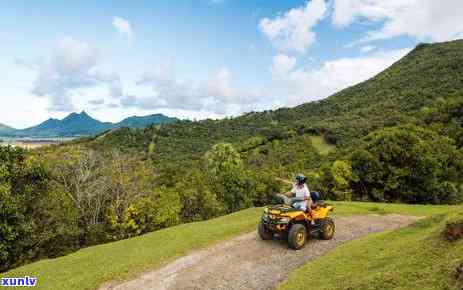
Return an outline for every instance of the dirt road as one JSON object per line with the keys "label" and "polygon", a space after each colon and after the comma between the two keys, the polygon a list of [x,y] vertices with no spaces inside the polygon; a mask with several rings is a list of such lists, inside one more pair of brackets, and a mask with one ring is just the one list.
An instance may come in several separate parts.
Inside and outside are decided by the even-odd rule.
{"label": "dirt road", "polygon": [[273,289],[288,276],[291,271],[332,249],[344,242],[372,233],[406,226],[414,222],[417,218],[408,216],[392,214],[394,215],[375,215],[344,217],[336,219],[336,232],[334,240],[326,241],[312,239],[302,250],[296,251],[289,249],[285,241],[261,241],[256,232],[243,235],[223,243],[206,248],[176,260],[159,269],[147,272],[136,279],[119,285],[107,284],[99,289],[136,290],[146,290],[150,289],[165,290],[221,289],[225,290],[244,289]]}

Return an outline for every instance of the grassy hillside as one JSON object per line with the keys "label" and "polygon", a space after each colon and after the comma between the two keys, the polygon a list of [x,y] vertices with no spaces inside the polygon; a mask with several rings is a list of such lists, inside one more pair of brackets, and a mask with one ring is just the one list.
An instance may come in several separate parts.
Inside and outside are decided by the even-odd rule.
{"label": "grassy hillside", "polygon": [[450,213],[434,215],[418,222],[412,226],[392,232],[374,234],[341,246],[314,261],[307,264],[294,272],[278,289],[282,290],[299,289],[351,289],[362,290],[385,289],[449,289],[461,290],[463,282],[455,279],[456,267],[463,262],[463,240],[452,242],[444,240],[442,234],[447,220],[454,219],[463,219],[463,213]]}
{"label": "grassy hillside", "polygon": [[[196,122],[187,121],[130,133],[126,131],[115,132],[95,144],[113,146],[117,144],[139,150],[146,150],[151,141],[155,143],[158,156],[162,160],[193,158],[202,155],[211,145],[221,142],[238,143],[251,137],[260,136],[267,139],[285,139],[291,136],[290,131],[299,134],[322,134],[329,142],[339,144],[348,144],[357,138],[367,135],[371,131],[387,126],[392,126],[406,122],[417,122],[419,112],[424,108],[430,106],[438,99],[444,97],[463,98],[463,39],[451,42],[419,45],[405,57],[381,73],[371,79],[341,91],[321,101],[307,103],[294,108],[284,108],[273,111],[246,114],[240,117],[221,120],[207,120]],[[127,134],[131,135],[130,141],[124,144]]]}
{"label": "grassy hillside", "polygon": [[[122,280],[127,279],[149,268],[153,268],[191,251],[247,231],[254,230],[261,215],[262,208],[251,208],[233,214],[207,221],[185,224],[161,230],[134,238],[87,248],[66,256],[54,259],[44,260],[20,267],[0,275],[4,277],[14,277],[23,275],[38,276],[38,289],[94,289],[103,282],[111,280]],[[457,207],[441,206],[415,206],[395,204],[353,203],[335,202],[337,215],[344,215],[378,213],[406,213],[414,215],[425,216],[435,214],[443,214],[454,211]]]}
{"label": "grassy hillside", "polygon": [[[463,179],[458,172],[463,172],[463,53],[463,40],[432,44],[420,44],[401,60],[371,79],[341,91],[321,101],[307,103],[294,108],[284,108],[273,111],[253,112],[234,118],[193,122],[187,121],[139,130],[117,130],[81,143],[90,148],[107,151],[116,148],[139,155],[148,155],[161,176],[167,175],[162,171],[175,172],[176,180],[182,180],[192,172],[188,168],[199,168],[202,156],[215,144],[223,142],[232,143],[238,150],[252,171],[288,178],[299,172],[307,174],[313,189],[324,192],[332,199],[343,199],[429,203],[453,203],[463,200]],[[423,168],[422,172],[413,177],[413,168]],[[336,168],[332,168],[336,160],[345,161]],[[446,152],[445,156],[437,157],[436,152]],[[301,140],[305,145],[303,150],[294,144],[301,144]],[[437,168],[443,168],[445,172],[432,172]],[[348,174],[340,179],[335,174]],[[308,145],[305,139],[310,139],[312,144]],[[366,168],[375,168],[376,173]],[[421,161],[415,158],[422,155]],[[428,164],[416,164],[424,161]],[[430,176],[421,173],[429,172]]]}
{"label": "grassy hillside", "polygon": [[310,138],[313,146],[317,149],[320,154],[325,155],[331,152],[335,149],[335,146],[331,144],[330,144],[321,136],[311,136]]}
{"label": "grassy hillside", "polygon": [[292,113],[294,122],[310,123],[309,127],[319,130],[326,130],[331,141],[344,143],[355,137],[365,136],[370,131],[386,126],[391,126],[408,121],[412,121],[423,107],[432,105],[435,100],[442,97],[452,97],[463,98],[463,39],[451,42],[419,45],[406,56],[387,69],[371,79],[341,91],[326,99],[318,102],[304,104],[294,109],[288,109],[288,113]]}
{"label": "grassy hillside", "polygon": [[112,128],[119,128],[123,127],[136,128],[143,128],[153,124],[159,125],[158,124],[172,123],[178,120],[179,119],[175,118],[168,117],[162,114],[152,114],[154,115],[140,116],[134,116],[126,118],[123,120],[119,122],[112,125]]}

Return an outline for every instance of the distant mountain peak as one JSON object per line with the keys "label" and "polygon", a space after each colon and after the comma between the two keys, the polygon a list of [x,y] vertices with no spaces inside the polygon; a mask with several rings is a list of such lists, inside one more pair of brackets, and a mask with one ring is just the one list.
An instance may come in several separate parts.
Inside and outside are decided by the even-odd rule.
{"label": "distant mountain peak", "polygon": [[64,121],[75,120],[96,120],[93,118],[84,111],[80,112],[82,113],[77,113],[75,112],[71,113],[66,117],[62,120]]}
{"label": "distant mountain peak", "polygon": [[36,126],[21,130],[17,130],[5,126],[5,129],[0,123],[0,133],[8,135],[35,137],[54,137],[77,136],[84,136],[97,134],[109,129],[124,127],[141,128],[154,124],[158,124],[169,123],[177,121],[179,119],[168,117],[162,114],[156,114],[145,116],[137,116],[129,117],[117,123],[103,122],[93,118],[84,110],[79,113],[73,112],[62,119],[49,118],[49,119]]}

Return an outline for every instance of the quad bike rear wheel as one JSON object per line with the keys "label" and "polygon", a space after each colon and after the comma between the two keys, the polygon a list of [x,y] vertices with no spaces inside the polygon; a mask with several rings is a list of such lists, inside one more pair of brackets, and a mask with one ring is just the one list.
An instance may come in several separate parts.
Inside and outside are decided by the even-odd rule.
{"label": "quad bike rear wheel", "polygon": [[297,250],[301,249],[305,245],[307,237],[307,231],[305,226],[301,224],[295,224],[291,226],[288,236],[288,243],[290,248]]}
{"label": "quad bike rear wheel", "polygon": [[266,227],[261,221],[258,226],[258,230],[259,236],[260,236],[262,240],[271,240],[273,237],[273,235]]}
{"label": "quad bike rear wheel", "polygon": [[321,225],[319,235],[320,238],[324,240],[330,240],[333,238],[335,230],[335,226],[334,222],[331,218],[327,217],[328,218],[324,218],[321,222]]}

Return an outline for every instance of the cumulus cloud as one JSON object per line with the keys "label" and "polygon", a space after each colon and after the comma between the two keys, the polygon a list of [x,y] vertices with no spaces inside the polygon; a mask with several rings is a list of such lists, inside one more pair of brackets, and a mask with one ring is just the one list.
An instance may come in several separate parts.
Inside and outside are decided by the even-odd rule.
{"label": "cumulus cloud", "polygon": [[381,28],[374,30],[368,32],[365,38],[360,41],[360,43],[382,39],[386,39],[403,35],[411,36],[423,41],[443,41],[455,39],[463,36],[463,23],[461,15],[461,11],[463,11],[463,1],[459,0],[436,1],[434,0],[390,0],[386,1],[378,0],[335,0],[334,5],[333,20],[333,24],[338,27],[345,27],[353,23],[358,20],[366,20],[372,22],[377,22],[382,24]]}
{"label": "cumulus cloud", "polygon": [[371,45],[369,45],[361,47],[361,52],[366,53],[370,52],[376,49],[376,47]]}
{"label": "cumulus cloud", "polygon": [[121,105],[125,107],[133,107],[147,109],[170,109],[194,111],[205,111],[221,115],[237,114],[246,111],[257,109],[269,105],[264,101],[269,99],[266,94],[260,90],[252,89],[241,89],[234,86],[232,80],[232,74],[227,68],[223,67],[216,73],[205,80],[199,81],[178,78],[174,72],[171,64],[161,66],[154,71],[142,73],[136,84],[151,87],[153,94],[150,96],[138,96],[130,95],[124,96],[121,100]]}
{"label": "cumulus cloud", "polygon": [[131,39],[133,36],[133,31],[131,23],[129,20],[121,17],[113,17],[112,22],[113,27],[116,28],[120,36],[124,38]]}
{"label": "cumulus cloud", "polygon": [[[401,58],[411,50],[407,49],[394,50],[383,52],[377,52],[369,56],[352,58],[341,58],[325,62],[321,67],[316,69],[302,68],[296,68],[288,70],[287,62],[281,60],[285,57],[275,57],[271,70],[274,79],[280,86],[285,88],[285,95],[287,95],[286,105],[297,105],[309,101],[317,100],[328,96],[338,91],[347,87],[366,80],[377,74]],[[295,63],[291,63],[291,67],[295,67]]]}
{"label": "cumulus cloud", "polygon": [[294,57],[288,56],[284,54],[277,54],[273,59],[273,64],[271,70],[272,75],[277,78],[283,78],[292,70],[296,63],[296,58]]}
{"label": "cumulus cloud", "polygon": [[120,82],[118,74],[108,74],[97,70],[97,65],[99,58],[98,52],[87,43],[70,38],[67,38],[60,41],[58,45],[49,58],[38,65],[37,68],[38,73],[33,85],[32,93],[40,97],[44,97],[49,98],[50,102],[49,110],[56,111],[70,111],[75,110],[73,99],[74,96],[79,97],[79,90],[98,86],[103,84],[108,86],[111,92],[111,87]]}
{"label": "cumulus cloud", "polygon": [[305,6],[294,8],[284,13],[279,15],[273,19],[265,18],[261,19],[259,25],[260,30],[265,34],[272,43],[278,50],[288,52],[293,51],[303,53],[316,41],[316,35],[312,30],[317,24],[321,20],[326,16],[327,6],[324,0],[313,0],[311,1],[307,1]]}

